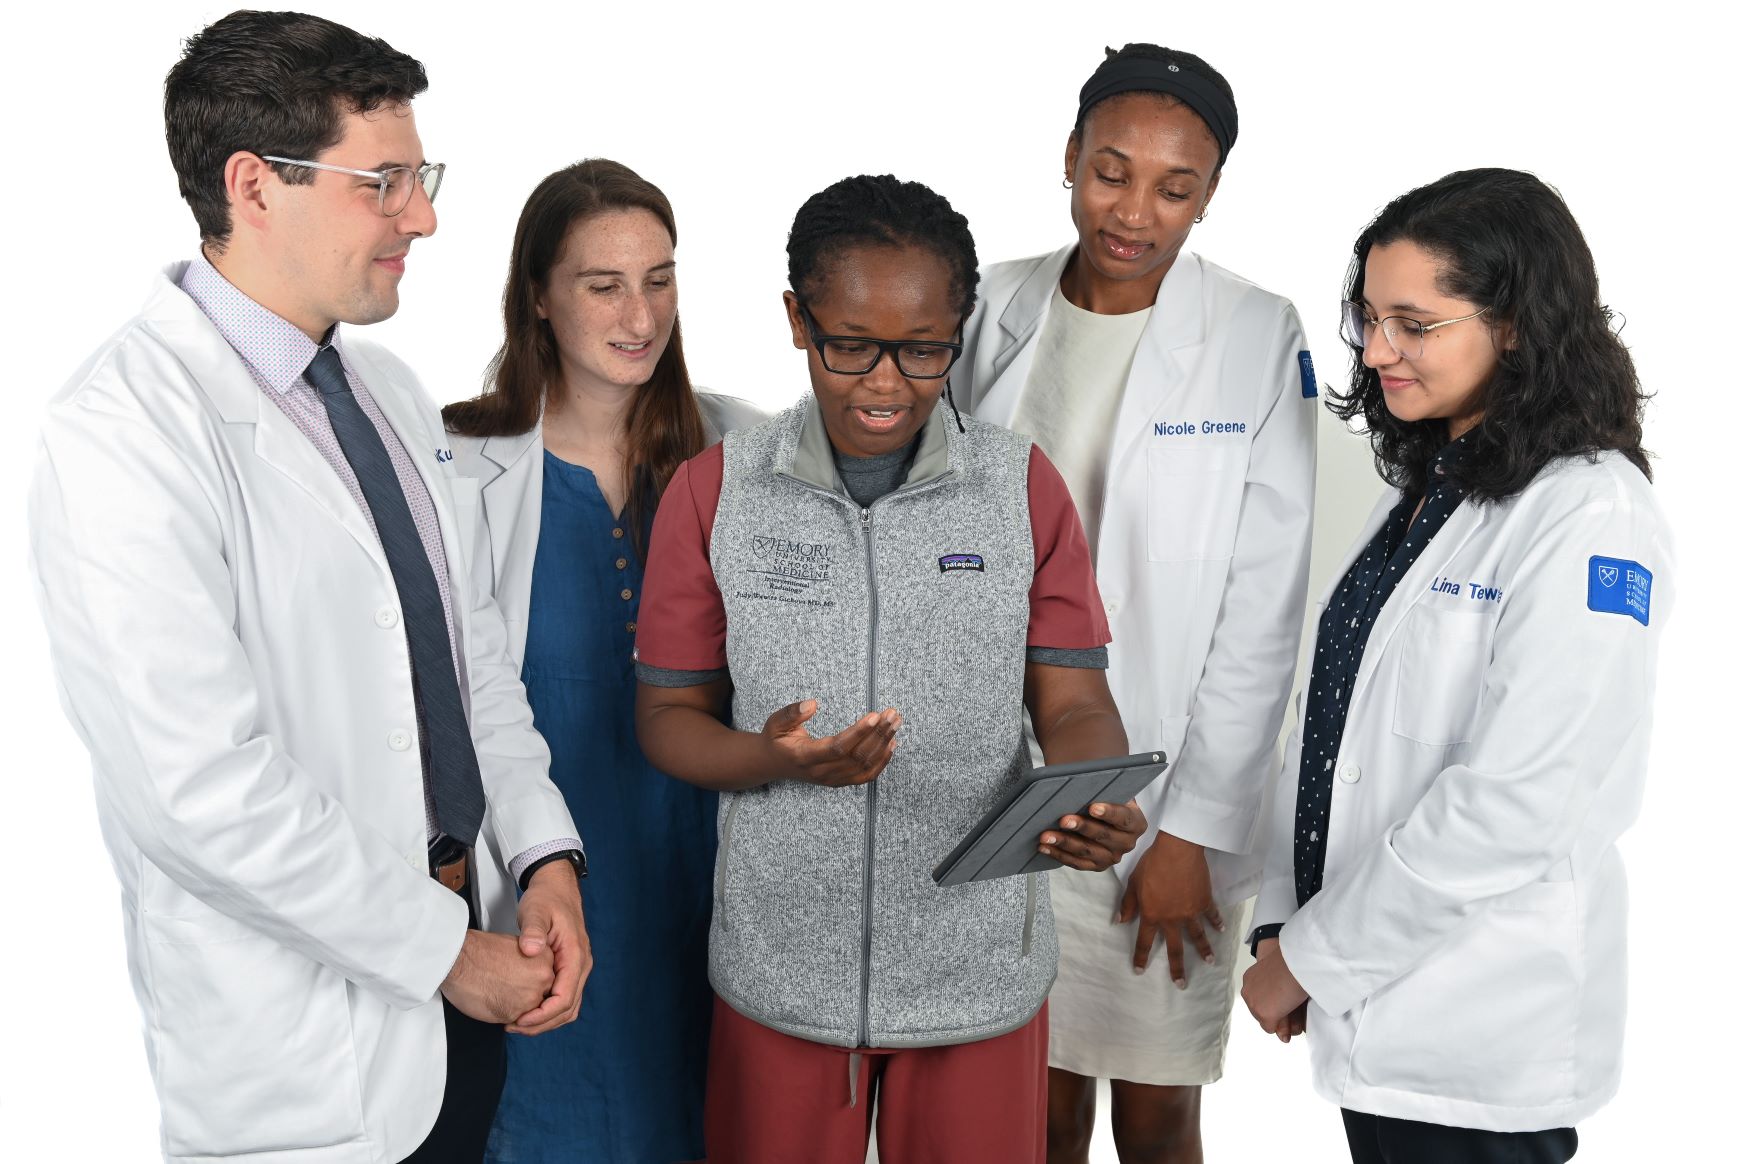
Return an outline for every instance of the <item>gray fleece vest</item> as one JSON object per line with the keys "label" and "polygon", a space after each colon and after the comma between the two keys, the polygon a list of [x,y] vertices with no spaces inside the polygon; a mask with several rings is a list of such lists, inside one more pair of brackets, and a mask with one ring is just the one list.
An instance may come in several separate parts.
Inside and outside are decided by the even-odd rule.
{"label": "gray fleece vest", "polygon": [[818,698],[820,709],[806,727],[817,737],[835,733],[870,711],[892,706],[904,717],[897,751],[885,771],[866,786],[834,789],[788,780],[722,796],[710,959],[712,985],[734,1009],[769,1027],[814,1041],[850,1047],[903,1047],[970,1042],[1015,1030],[1037,1013],[1056,974],[1057,946],[1043,873],[940,889],[930,871],[1030,763],[1023,741],[1023,684],[1034,552],[1026,484],[1031,441],[969,417],[962,435],[940,407],[928,421],[907,482],[864,511],[837,489],[829,442],[812,397],[762,425],[732,434],[724,441],[724,481],[711,539],[711,563],[726,611],[734,727],[758,732],[772,712],[799,699]]}

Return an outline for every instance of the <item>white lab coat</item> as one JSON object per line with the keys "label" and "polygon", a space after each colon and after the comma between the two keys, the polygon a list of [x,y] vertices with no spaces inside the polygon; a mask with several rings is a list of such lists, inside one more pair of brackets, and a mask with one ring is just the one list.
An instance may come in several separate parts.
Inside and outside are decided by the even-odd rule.
{"label": "white lab coat", "polygon": [[[1097,577],[1111,629],[1109,682],[1134,751],[1162,750],[1172,763],[1169,773],[1138,799],[1152,827],[1117,867],[1125,879],[1160,829],[1207,847],[1215,898],[1228,903],[1251,894],[1258,882],[1261,808],[1291,683],[1306,595],[1316,462],[1316,407],[1304,333],[1292,304],[1189,252],[1182,252],[1161,284],[1116,415],[1096,554]],[[982,272],[979,307],[966,327],[966,348],[953,380],[957,398],[980,418],[1007,426],[1016,414],[1054,287],[1076,249],[1073,245],[1051,254],[997,265]]]}
{"label": "white lab coat", "polygon": [[[177,285],[184,263],[161,275],[141,313],[105,343],[50,403],[31,495],[32,559],[64,708],[92,756],[101,828],[122,888],[126,945],[162,1115],[162,1152],[171,1161],[235,1160],[279,1164],[388,1164],[413,1151],[434,1122],[445,1083],[443,1014],[436,994],[464,939],[466,903],[428,877],[422,779],[401,603],[379,542],[333,468],[258,386],[220,333]],[[503,624],[488,596],[471,589],[468,552],[477,518],[477,485],[453,474],[439,417],[404,364],[349,333],[344,350],[417,464],[436,506],[449,567],[466,703],[489,804],[481,838],[502,853],[575,834],[506,651]],[[505,881],[504,868],[483,860],[482,879]]]}
{"label": "white lab coat", "polygon": [[[1555,463],[1511,500],[1489,506],[1466,500],[1431,541],[1381,611],[1365,645],[1337,758],[1322,890],[1296,912],[1292,846],[1303,724],[1292,733],[1274,792],[1267,873],[1254,916],[1257,923],[1287,922],[1280,939],[1287,964],[1311,996],[1309,1023],[1316,1087],[1325,1097],[1351,1110],[1498,1132],[1569,1126],[1606,1102],[1619,1079],[1626,987],[1626,876],[1614,842],[1638,813],[1646,771],[1657,640],[1673,600],[1667,526],[1645,478],[1618,453],[1594,463],[1578,457]],[[1651,574],[1650,623],[1592,609],[1594,584],[1625,585],[1624,570],[1598,558],[1632,560]],[[1398,495],[1380,500],[1338,577],[1382,524]],[[1304,686],[1314,645],[1301,664]]]}
{"label": "white lab coat", "polygon": [[[494,595],[508,629],[508,650],[519,671],[525,653],[532,575],[539,534],[543,475],[541,430],[539,425],[523,434],[485,438],[449,434],[458,475],[478,479],[485,527],[478,531],[474,564],[476,582]],[[707,444],[714,444],[730,431],[758,423],[767,417],[753,405],[736,397],[700,391],[696,395],[705,423]]]}

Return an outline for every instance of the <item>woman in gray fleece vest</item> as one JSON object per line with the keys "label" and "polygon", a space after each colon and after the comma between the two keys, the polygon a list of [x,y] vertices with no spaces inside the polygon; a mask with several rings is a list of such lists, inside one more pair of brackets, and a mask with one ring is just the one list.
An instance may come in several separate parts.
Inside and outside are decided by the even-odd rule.
{"label": "woman in gray fleece vest", "polygon": [[[712,1164],[861,1164],[877,1088],[882,1154],[909,1163],[1045,1160],[1047,998],[1058,949],[1043,874],[938,888],[929,871],[1030,764],[1023,729],[1028,715],[1048,763],[1124,755],[1128,743],[1104,677],[1107,628],[1080,522],[1062,479],[1031,441],[939,405],[975,295],[978,265],[965,219],[923,185],[868,175],[839,182],[805,203],[792,227],[786,308],[795,346],[807,352],[812,394],[768,423],[732,434],[676,472],[655,518],[638,640],[640,742],[657,768],[722,793],[709,968],[717,1002],[707,1080],[706,1143]],[[1040,850],[1077,869],[1105,869],[1133,847],[1145,824],[1135,804],[1094,806],[1040,836]]]}

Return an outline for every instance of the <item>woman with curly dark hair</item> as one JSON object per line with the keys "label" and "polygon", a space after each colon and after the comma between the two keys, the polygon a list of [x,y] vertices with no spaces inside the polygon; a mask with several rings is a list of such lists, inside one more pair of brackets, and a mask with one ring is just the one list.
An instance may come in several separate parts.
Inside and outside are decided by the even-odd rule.
{"label": "woman with curly dark hair", "polygon": [[1564,1161],[1577,1149],[1573,1124],[1607,1101],[1619,1080],[1625,989],[1625,874],[1614,842],[1635,818],[1645,780],[1657,641],[1672,601],[1667,525],[1653,498],[1640,425],[1645,396],[1601,299],[1591,254],[1571,213],[1553,190],[1528,173],[1490,168],[1456,173],[1395,199],[1357,240],[1343,328],[1357,355],[1350,387],[1331,402],[1337,415],[1366,424],[1387,490],[1320,611],[1319,632],[1302,668],[1302,720],[1285,753],[1244,995],[1255,1019],[1282,1039],[1309,1032],[1318,1091],[1340,1105],[1355,1161]]}

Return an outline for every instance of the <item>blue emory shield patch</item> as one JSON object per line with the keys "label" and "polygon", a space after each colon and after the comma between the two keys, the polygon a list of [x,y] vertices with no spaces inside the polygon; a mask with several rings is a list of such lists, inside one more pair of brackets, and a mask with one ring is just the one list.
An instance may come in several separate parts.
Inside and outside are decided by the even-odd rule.
{"label": "blue emory shield patch", "polygon": [[1298,360],[1303,398],[1313,398],[1318,396],[1318,386],[1310,351],[1303,350],[1298,353]]}
{"label": "blue emory shield patch", "polygon": [[1653,575],[1645,567],[1634,561],[1594,555],[1588,564],[1588,608],[1595,612],[1626,615],[1646,626],[1649,622]]}

